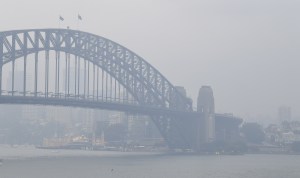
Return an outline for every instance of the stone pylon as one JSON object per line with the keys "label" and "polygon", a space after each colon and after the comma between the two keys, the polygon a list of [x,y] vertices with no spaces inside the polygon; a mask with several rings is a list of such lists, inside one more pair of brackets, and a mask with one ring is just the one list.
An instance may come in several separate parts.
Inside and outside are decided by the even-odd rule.
{"label": "stone pylon", "polygon": [[197,142],[196,146],[198,150],[201,146],[201,144],[211,142],[215,140],[215,115],[214,98],[212,88],[209,86],[202,86],[199,91],[197,102],[197,112],[201,112],[202,113],[202,117],[198,119],[197,126]]}

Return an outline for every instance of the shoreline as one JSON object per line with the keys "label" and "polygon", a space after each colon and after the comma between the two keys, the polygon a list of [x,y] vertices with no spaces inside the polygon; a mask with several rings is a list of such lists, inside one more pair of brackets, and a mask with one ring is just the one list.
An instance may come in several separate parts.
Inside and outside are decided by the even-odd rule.
{"label": "shoreline", "polygon": [[4,145],[0,145],[0,160],[20,160],[38,158],[47,158],[70,157],[124,157],[147,156],[236,156],[259,155],[291,155],[296,156],[300,155],[300,153],[292,152],[256,152],[234,153],[228,153],[216,152],[218,153],[202,152],[197,153],[195,152],[181,152],[159,151],[130,151],[126,152],[122,151],[86,150],[76,149],[45,149],[37,148],[31,145],[15,146]]}

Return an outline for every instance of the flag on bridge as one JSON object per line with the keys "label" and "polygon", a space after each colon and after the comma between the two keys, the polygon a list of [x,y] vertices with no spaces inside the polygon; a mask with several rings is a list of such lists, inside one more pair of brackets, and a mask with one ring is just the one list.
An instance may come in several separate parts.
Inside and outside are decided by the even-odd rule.
{"label": "flag on bridge", "polygon": [[59,16],[59,20],[62,21],[64,21],[64,18],[61,16]]}
{"label": "flag on bridge", "polygon": [[78,14],[78,20],[82,20],[82,18],[80,14]]}

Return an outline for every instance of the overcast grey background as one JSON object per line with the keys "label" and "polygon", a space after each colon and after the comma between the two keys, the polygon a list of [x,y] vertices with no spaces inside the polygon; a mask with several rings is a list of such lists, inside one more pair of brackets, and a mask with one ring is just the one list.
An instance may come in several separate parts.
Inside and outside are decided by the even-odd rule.
{"label": "overcast grey background", "polygon": [[300,60],[300,1],[296,0],[164,0],[78,0],[73,1],[53,0],[49,1],[37,0],[1,0],[0,21],[0,31],[16,29],[58,27],[58,16],[62,15],[66,20],[60,25],[65,28],[69,25],[72,29],[77,29],[77,16],[79,12],[83,19],[79,26],[80,30],[87,31],[108,38],[125,46],[137,53],[158,69],[175,85],[182,85],[187,89],[188,95],[194,99],[194,104],[201,85],[211,85],[214,91],[216,107],[216,111],[222,113],[232,113],[251,121],[277,121],[277,108],[282,105],[291,106],[293,118],[300,118],[300,82],[299,78]]}

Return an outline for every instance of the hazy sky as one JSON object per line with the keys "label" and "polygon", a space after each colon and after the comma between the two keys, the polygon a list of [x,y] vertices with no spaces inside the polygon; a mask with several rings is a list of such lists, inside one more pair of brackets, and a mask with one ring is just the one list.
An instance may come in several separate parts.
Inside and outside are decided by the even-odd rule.
{"label": "hazy sky", "polygon": [[292,107],[292,116],[300,118],[300,1],[296,0],[149,0],[72,0],[68,1],[58,0],[45,1],[41,0],[1,0],[0,23],[0,31],[17,29],[58,27],[58,16],[62,15],[65,19],[63,27],[69,26],[73,29],[77,29],[77,16],[79,12],[83,19],[79,26],[81,30],[90,32],[108,38],[125,46],[138,54],[154,66],[175,85],[181,85],[186,88],[189,96],[195,100],[201,85],[211,85],[214,91],[216,111],[220,113],[233,113],[248,120],[252,120],[276,118],[277,114],[277,108],[281,105],[286,105]]}

